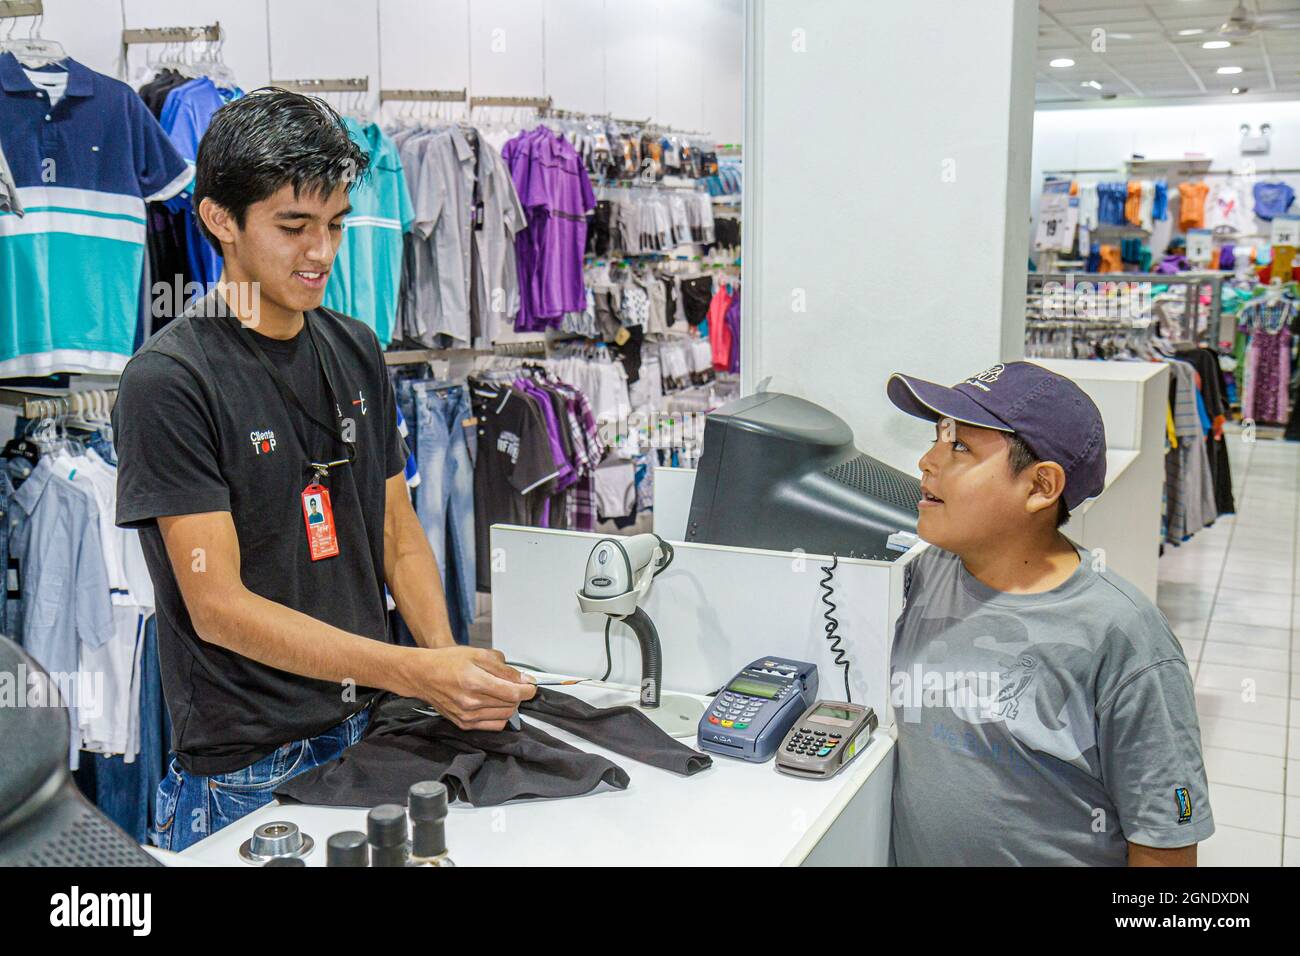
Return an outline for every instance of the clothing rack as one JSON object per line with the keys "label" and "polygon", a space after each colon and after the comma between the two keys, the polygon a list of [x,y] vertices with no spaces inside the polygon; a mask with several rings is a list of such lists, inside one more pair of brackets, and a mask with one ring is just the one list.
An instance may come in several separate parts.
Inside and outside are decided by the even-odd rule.
{"label": "clothing rack", "polygon": [[500,356],[516,356],[545,355],[547,351],[547,342],[543,340],[528,340],[526,341],[519,341],[495,343],[492,350],[489,354]]}
{"label": "clothing rack", "polygon": [[393,366],[413,364],[420,364],[431,361],[474,356],[485,354],[494,354],[489,350],[466,348],[459,348],[437,349],[422,349],[393,350],[384,352],[384,361],[387,366]]}
{"label": "clothing rack", "polygon": [[203,41],[216,42],[223,39],[221,26],[219,21],[211,25],[123,29],[121,42],[124,48],[131,45],[199,42]]}
{"label": "clothing rack", "polygon": [[0,0],[0,19],[28,17],[42,17],[44,13],[42,0]]}
{"label": "clothing rack", "polygon": [[380,89],[379,98],[380,103],[397,101],[406,102],[465,102],[467,98],[467,89],[456,90],[410,89]]}
{"label": "clothing rack", "polygon": [[[1300,168],[1254,168],[1234,170],[1230,169],[1221,169],[1184,168],[1163,170],[1166,175],[1194,176],[1264,176],[1300,174]],[[1134,170],[1130,168],[1090,168],[1042,170],[1042,176],[1049,176],[1092,174],[1101,175],[1109,174],[1124,175],[1139,171],[1150,173],[1156,172],[1156,167],[1144,170]]]}
{"label": "clothing rack", "polygon": [[472,96],[469,101],[471,110],[480,107],[529,107],[539,110],[548,110],[552,104],[551,96]]}
{"label": "clothing rack", "polygon": [[81,414],[86,411],[97,410],[107,414],[116,402],[117,388],[100,388],[75,391],[62,396],[46,396],[0,387],[0,402],[10,405],[21,405],[23,417],[29,420],[35,420]]}
{"label": "clothing rack", "polygon": [[354,77],[356,78],[324,79],[273,80],[268,85],[290,91],[310,95],[327,92],[339,92],[362,93],[369,92],[369,77]]}

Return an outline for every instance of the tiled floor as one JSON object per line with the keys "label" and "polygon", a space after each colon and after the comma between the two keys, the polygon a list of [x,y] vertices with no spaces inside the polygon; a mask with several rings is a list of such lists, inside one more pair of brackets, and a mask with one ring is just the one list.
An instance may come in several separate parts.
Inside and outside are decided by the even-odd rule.
{"label": "tiled floor", "polygon": [[1300,866],[1300,643],[1293,637],[1300,624],[1300,607],[1294,598],[1300,589],[1300,565],[1296,564],[1297,504],[1300,494],[1300,444],[1264,440],[1248,443],[1234,433],[1229,445],[1238,514],[1220,521],[1160,558],[1158,602],[1184,646],[1194,680],[1216,832],[1199,850],[1200,865]]}

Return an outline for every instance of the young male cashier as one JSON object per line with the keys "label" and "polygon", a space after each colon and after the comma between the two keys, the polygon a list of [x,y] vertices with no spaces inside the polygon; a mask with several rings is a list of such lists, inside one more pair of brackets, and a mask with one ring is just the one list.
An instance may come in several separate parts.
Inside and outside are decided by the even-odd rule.
{"label": "young male cashier", "polygon": [[[377,688],[423,699],[463,728],[500,729],[535,689],[496,652],[454,645],[435,561],[409,500],[403,475],[406,453],[378,340],[362,322],[320,308],[349,207],[349,188],[369,162],[335,113],[316,99],[272,90],[233,101],[216,112],[198,150],[194,202],[205,235],[225,259],[221,281],[210,295],[152,337],[125,367],[112,420],[119,452],[119,524],[138,528],[157,595],[159,649],[174,755],[158,793],[155,840],[177,851],[272,800],[277,784],[333,758],[362,735]],[[385,584],[419,646],[387,643]]]}
{"label": "young male cashier", "polygon": [[1104,554],[1084,552],[1058,531],[1073,508],[1104,490],[1106,439],[1098,408],[1073,382],[1033,364],[1015,361],[989,369],[950,388],[895,373],[888,382],[887,395],[901,411],[936,422],[934,444],[921,459],[920,536],[932,545],[909,566],[905,609],[896,631],[891,678],[899,747],[893,802],[893,850],[900,865],[1195,865],[1197,843],[1214,833],[1191,678],[1182,649],[1161,613],[1132,585],[1104,568]]}

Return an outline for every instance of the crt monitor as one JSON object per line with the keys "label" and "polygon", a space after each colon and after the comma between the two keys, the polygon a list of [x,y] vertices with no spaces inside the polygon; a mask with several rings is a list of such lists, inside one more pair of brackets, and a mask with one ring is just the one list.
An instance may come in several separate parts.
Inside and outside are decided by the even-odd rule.
{"label": "crt monitor", "polygon": [[852,431],[841,418],[811,402],[786,394],[768,392],[745,396],[708,414],[687,527],[686,541],[788,551],[802,548],[804,552],[891,561],[901,553],[886,546],[889,536],[897,531],[916,531],[921,482],[862,453],[855,447]]}

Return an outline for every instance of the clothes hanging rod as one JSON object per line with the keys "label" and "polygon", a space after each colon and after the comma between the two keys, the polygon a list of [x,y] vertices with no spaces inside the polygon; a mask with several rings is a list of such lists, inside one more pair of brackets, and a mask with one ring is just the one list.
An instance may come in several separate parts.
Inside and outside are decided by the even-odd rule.
{"label": "clothes hanging rod", "polygon": [[369,88],[369,77],[357,77],[356,78],[322,79],[272,80],[270,85],[292,92],[311,94],[327,92],[367,92]]}
{"label": "clothes hanging rod", "polygon": [[607,120],[611,118],[609,113],[590,113],[582,111],[569,110],[560,108],[551,107],[544,111],[547,116],[552,118],[567,119],[600,119]]}
{"label": "clothes hanging rod", "polygon": [[466,348],[450,348],[442,349],[430,348],[423,349],[392,350],[384,353],[385,364],[391,366],[423,363],[428,361],[443,360],[460,357],[495,354],[490,350]]}
{"label": "clothes hanging rod", "polygon": [[[1230,170],[1219,170],[1194,168],[1168,171],[1168,175],[1203,176],[1238,176],[1243,177],[1265,175],[1300,174],[1300,168],[1275,168]],[[1046,176],[1085,174],[1124,174],[1126,170],[1119,168],[1107,168],[1105,169],[1067,169],[1045,170],[1041,173]]]}
{"label": "clothes hanging rod", "polygon": [[218,41],[223,37],[219,21],[210,25],[200,26],[182,26],[172,27],[123,29],[122,34],[122,45],[153,44],[181,42]]}
{"label": "clothes hanging rod", "polygon": [[0,19],[5,18],[34,17],[44,15],[43,4],[42,0],[0,0]]}
{"label": "clothes hanging rod", "polygon": [[380,89],[379,94],[380,103],[394,101],[437,102],[465,102],[467,98],[467,90],[398,89]]}
{"label": "clothes hanging rod", "polygon": [[108,409],[112,408],[117,396],[117,387],[79,390],[60,395],[28,392],[9,388],[0,388],[0,404],[21,407],[24,418],[34,420],[53,417],[90,410],[97,401]]}
{"label": "clothes hanging rod", "polygon": [[548,96],[475,96],[470,98],[471,109],[483,106],[490,107],[529,107],[541,110],[550,109],[553,100]]}

